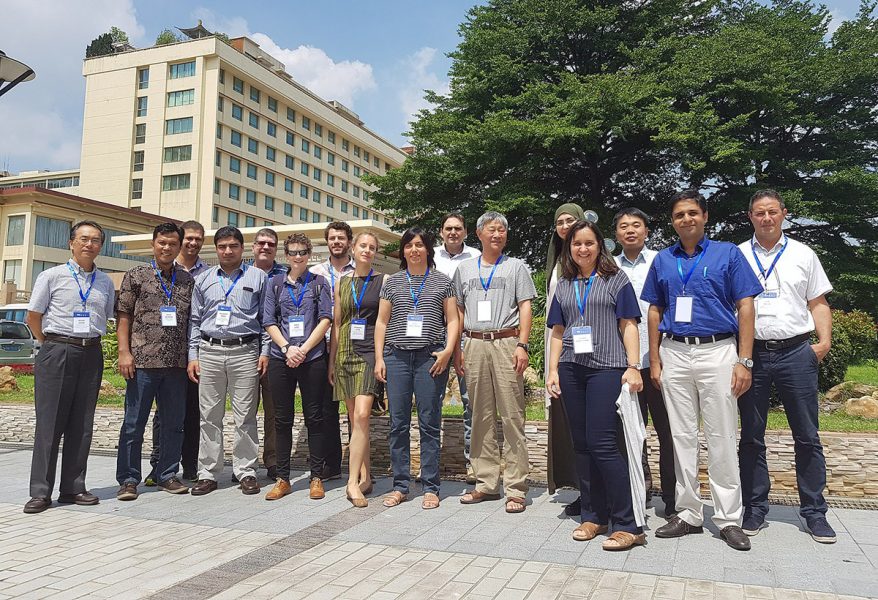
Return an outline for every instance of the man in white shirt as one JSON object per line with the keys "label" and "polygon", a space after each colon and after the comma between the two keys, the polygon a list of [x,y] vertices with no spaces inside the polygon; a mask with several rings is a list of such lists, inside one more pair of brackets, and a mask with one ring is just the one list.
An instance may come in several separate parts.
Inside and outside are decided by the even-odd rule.
{"label": "man in white shirt", "polygon": [[[621,254],[615,257],[616,263],[625,272],[632,284],[639,300],[642,316],[639,326],[642,375],[645,383],[643,391],[638,394],[641,412],[645,424],[650,413],[652,417],[653,426],[659,440],[660,452],[659,458],[661,494],[665,507],[665,516],[669,517],[676,514],[675,501],[676,478],[674,468],[673,442],[667,412],[661,390],[650,382],[649,373],[649,352],[647,319],[649,307],[649,303],[639,299],[651,265],[657,252],[645,247],[645,242],[649,234],[647,215],[637,208],[631,207],[620,210],[614,217],[615,235],[623,250]],[[647,447],[645,442],[642,457],[645,479],[645,485],[648,495],[653,483],[648,460]]]}
{"label": "man in white shirt", "polygon": [[[463,215],[456,213],[449,213],[443,219],[440,229],[440,233],[443,243],[435,248],[434,258],[436,269],[453,279],[458,266],[465,260],[479,257],[481,253],[478,249],[470,247],[464,243],[467,233]],[[458,376],[457,381],[464,410],[464,453],[467,465],[466,482],[474,485],[475,479],[470,462],[470,455],[472,420],[472,411],[464,376]],[[454,378],[449,377],[449,388],[453,389]]]}
{"label": "man in white shirt", "polygon": [[[784,235],[781,227],[788,213],[779,194],[773,190],[760,190],[751,197],[748,214],[754,228],[755,236],[739,246],[766,290],[756,298],[753,381],[751,389],[739,398],[739,409],[742,423],[739,458],[744,508],[743,530],[749,535],[756,535],[765,524],[770,486],[764,438],[772,382],[783,404],[795,442],[796,470],[800,501],[800,511],[814,540],[823,543],[834,543],[837,536],[826,520],[827,505],[823,495],[826,479],[825,461],[818,433],[818,403],[817,396],[818,364],[830,350],[832,321],[830,308],[825,297],[832,287],[815,252],[807,246]],[[818,342],[811,345],[810,336],[816,327]]]}

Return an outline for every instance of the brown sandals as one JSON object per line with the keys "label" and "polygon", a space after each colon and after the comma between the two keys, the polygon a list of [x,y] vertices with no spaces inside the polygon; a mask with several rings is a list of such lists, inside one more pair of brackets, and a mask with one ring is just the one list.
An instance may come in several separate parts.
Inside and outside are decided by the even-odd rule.
{"label": "brown sandals", "polygon": [[646,545],[646,534],[633,534],[629,532],[621,531],[616,531],[603,542],[602,546],[603,550],[612,551],[622,551],[627,550],[637,545]]}
{"label": "brown sandals", "polygon": [[584,522],[574,530],[572,535],[574,540],[579,541],[588,541],[593,539],[598,535],[607,533],[608,529],[608,525],[601,525],[591,522]]}
{"label": "brown sandals", "polygon": [[403,502],[407,500],[407,496],[401,492],[396,490],[393,490],[386,495],[383,500],[383,505],[386,507],[393,507],[397,506]]}

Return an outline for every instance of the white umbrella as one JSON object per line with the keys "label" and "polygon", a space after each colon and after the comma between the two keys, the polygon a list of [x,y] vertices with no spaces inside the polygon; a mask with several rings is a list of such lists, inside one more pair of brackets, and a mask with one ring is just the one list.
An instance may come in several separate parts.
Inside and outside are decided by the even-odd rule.
{"label": "white umbrella", "polygon": [[636,524],[641,527],[646,524],[646,494],[644,474],[641,459],[643,445],[646,438],[646,432],[639,405],[637,394],[631,392],[627,383],[622,386],[622,390],[616,402],[617,411],[622,421],[628,460],[628,465],[631,493]]}

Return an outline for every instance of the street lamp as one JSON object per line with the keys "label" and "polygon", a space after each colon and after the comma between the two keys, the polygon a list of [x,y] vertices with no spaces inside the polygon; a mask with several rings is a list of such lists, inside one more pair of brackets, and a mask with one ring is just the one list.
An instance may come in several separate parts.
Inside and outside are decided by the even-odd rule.
{"label": "street lamp", "polygon": [[8,57],[4,52],[0,51],[0,97],[23,81],[29,81],[35,78],[35,74],[33,70],[23,63]]}

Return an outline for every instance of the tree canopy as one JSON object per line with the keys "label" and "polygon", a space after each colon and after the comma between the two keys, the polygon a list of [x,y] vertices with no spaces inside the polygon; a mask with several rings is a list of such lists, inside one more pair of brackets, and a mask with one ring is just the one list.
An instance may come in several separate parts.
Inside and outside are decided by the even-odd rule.
{"label": "tree canopy", "polygon": [[105,33],[92,40],[86,49],[86,58],[101,56],[111,54],[114,52],[113,45],[113,39],[110,33]]}
{"label": "tree canopy", "polygon": [[155,43],[156,46],[165,45],[174,43],[182,41],[182,37],[169,28],[166,28],[159,33],[156,38]]}

